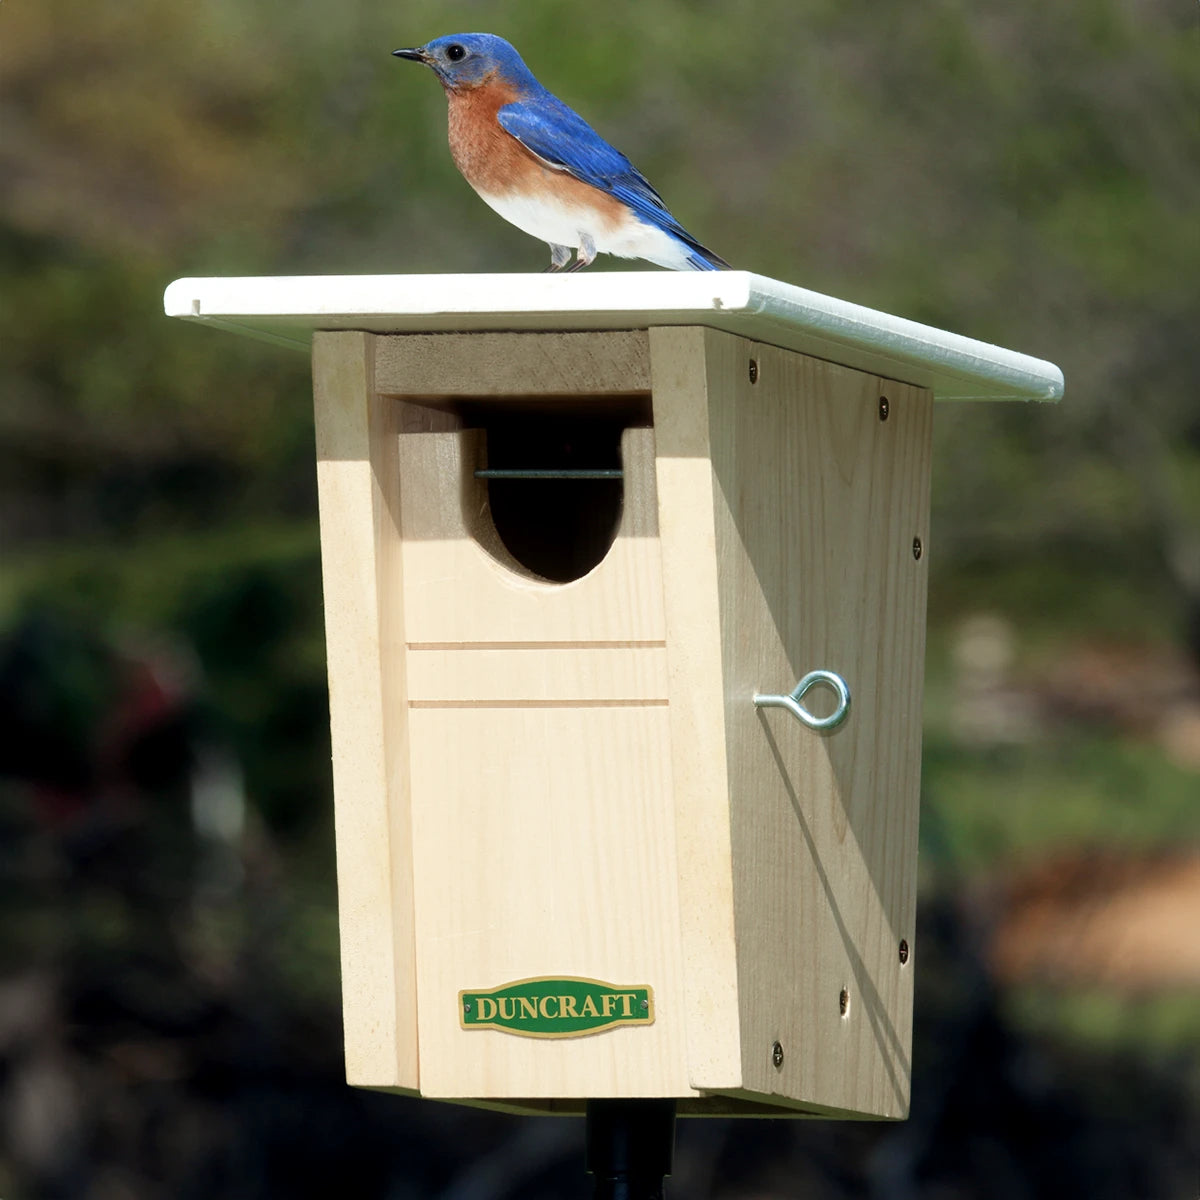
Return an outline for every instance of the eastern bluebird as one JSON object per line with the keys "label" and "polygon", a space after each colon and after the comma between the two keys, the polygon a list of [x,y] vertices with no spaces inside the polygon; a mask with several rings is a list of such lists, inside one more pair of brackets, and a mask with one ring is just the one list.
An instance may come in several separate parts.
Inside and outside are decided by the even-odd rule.
{"label": "eastern bluebird", "polygon": [[552,270],[563,269],[577,249],[570,271],[589,266],[599,252],[646,260],[674,270],[716,270],[730,265],[696,241],[671,215],[658,193],[624,155],[604,141],[580,116],[543,88],[508,41],[491,34],[471,33],[441,37],[419,47],[395,50],[393,54],[431,66],[448,95],[449,143],[453,159],[465,178],[488,205],[515,226],[550,245]]}

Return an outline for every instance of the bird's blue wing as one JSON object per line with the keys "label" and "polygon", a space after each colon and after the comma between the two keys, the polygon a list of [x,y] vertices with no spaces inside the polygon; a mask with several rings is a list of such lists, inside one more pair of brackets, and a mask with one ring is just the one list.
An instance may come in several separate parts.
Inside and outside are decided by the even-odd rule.
{"label": "bird's blue wing", "polygon": [[535,155],[554,168],[565,171],[584,182],[613,194],[627,204],[645,221],[691,241],[668,211],[661,197],[626,157],[605,141],[576,113],[547,93],[544,97],[510,103],[499,110],[497,118],[502,127]]}
{"label": "bird's blue wing", "polygon": [[553,168],[565,171],[583,182],[610,193],[629,207],[639,219],[664,231],[688,246],[690,265],[699,269],[713,269],[729,265],[703,246],[678,223],[654,188],[626,157],[605,141],[576,113],[547,91],[539,95],[505,105],[496,113],[500,125],[532,153]]}

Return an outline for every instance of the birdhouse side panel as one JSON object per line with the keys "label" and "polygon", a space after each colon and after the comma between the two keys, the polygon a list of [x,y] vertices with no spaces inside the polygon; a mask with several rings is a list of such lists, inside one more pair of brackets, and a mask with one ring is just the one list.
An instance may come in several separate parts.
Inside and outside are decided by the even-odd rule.
{"label": "birdhouse side panel", "polygon": [[[710,383],[709,403],[714,475],[744,1092],[835,1115],[902,1117],[909,1099],[914,919],[927,557],[928,507],[932,402],[929,392],[761,344],[742,341],[739,355],[725,355],[724,386]],[[850,712],[837,728],[815,731],[781,707],[755,707],[753,696],[786,694],[814,668],[837,673],[849,688]],[[801,701],[817,719],[833,712],[836,695],[822,684]]]}

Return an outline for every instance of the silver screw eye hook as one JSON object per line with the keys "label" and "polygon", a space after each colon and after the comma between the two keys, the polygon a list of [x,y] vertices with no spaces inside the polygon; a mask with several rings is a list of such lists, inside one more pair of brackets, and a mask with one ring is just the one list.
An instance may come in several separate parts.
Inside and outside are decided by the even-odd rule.
{"label": "silver screw eye hook", "polygon": [[[803,676],[788,695],[754,694],[753,701],[756,707],[780,707],[786,709],[807,727],[816,731],[826,731],[838,727],[849,714],[851,699],[849,689],[844,679],[836,673],[828,670],[816,669]],[[810,689],[817,684],[825,684],[836,693],[838,700],[835,710],[827,717],[816,717],[801,704],[801,700]]]}

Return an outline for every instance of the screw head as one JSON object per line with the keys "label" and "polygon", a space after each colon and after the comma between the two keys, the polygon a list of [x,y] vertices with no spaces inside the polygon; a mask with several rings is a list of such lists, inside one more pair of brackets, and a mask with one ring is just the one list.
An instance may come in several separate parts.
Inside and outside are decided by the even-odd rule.
{"label": "screw head", "polygon": [[782,1067],[784,1059],[784,1053],[782,1045],[779,1041],[775,1041],[772,1048],[772,1063],[777,1070]]}
{"label": "screw head", "polygon": [[464,1009],[466,1012],[470,1012],[472,1008],[472,1004],[469,1002],[464,1002]]}
{"label": "screw head", "polygon": [[890,411],[890,406],[888,397],[882,395],[879,399],[879,420],[882,422],[888,419]]}
{"label": "screw head", "polygon": [[640,1007],[644,1010],[648,1010],[648,999],[642,999],[640,1003]]}
{"label": "screw head", "polygon": [[912,552],[915,560],[920,560],[923,553],[923,548],[921,539],[918,537],[914,537],[912,545]]}
{"label": "screw head", "polygon": [[909,944],[907,939],[901,939],[899,946],[899,961],[901,965],[905,965],[909,961],[910,951]]}
{"label": "screw head", "polygon": [[756,384],[759,377],[759,365],[757,359],[750,359],[748,369],[749,383]]}
{"label": "screw head", "polygon": [[848,989],[844,988],[840,991],[839,1000],[839,1008],[840,1014],[843,1018],[848,1015],[850,1006],[850,995]]}

